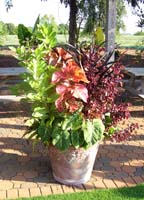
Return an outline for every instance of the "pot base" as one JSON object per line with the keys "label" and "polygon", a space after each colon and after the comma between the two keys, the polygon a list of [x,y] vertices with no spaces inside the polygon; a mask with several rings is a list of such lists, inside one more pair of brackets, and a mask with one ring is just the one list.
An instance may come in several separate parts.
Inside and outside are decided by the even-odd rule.
{"label": "pot base", "polygon": [[95,144],[87,149],[86,150],[82,148],[77,149],[73,148],[72,147],[67,150],[63,152],[57,149],[56,147],[52,146],[49,149],[49,154],[52,168],[54,179],[59,182],[63,184],[70,185],[79,185],[85,183],[90,179],[94,163],[96,156],[98,150],[99,144]]}
{"label": "pot base", "polygon": [[91,173],[90,175],[86,177],[86,176],[78,180],[66,179],[61,178],[57,176],[53,173],[53,176],[56,181],[65,185],[73,185],[77,186],[85,183],[89,181],[90,179]]}

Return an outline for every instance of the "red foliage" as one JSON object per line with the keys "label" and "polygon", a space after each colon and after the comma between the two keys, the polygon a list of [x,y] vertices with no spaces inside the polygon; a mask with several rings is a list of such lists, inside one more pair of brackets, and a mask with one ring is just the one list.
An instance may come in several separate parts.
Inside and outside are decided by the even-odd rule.
{"label": "red foliage", "polygon": [[[84,118],[89,119],[100,118],[104,121],[107,131],[111,126],[116,126],[118,122],[124,119],[127,119],[130,115],[128,108],[129,105],[116,100],[120,97],[120,93],[118,88],[121,87],[123,75],[122,71],[124,67],[120,61],[112,62],[109,61],[112,54],[106,55],[104,47],[98,47],[94,46],[94,47],[86,49],[79,49],[79,51],[72,51],[61,48],[55,48],[46,58],[48,63],[56,66],[58,70],[54,73],[52,77],[52,81],[56,86],[56,92],[60,95],[55,104],[57,108],[60,112],[74,112],[81,108]],[[124,130],[120,131],[115,131],[113,135],[113,140],[120,141],[126,139],[130,136],[130,132],[134,130],[138,126],[133,125]],[[105,122],[105,115],[109,112],[111,121],[108,125]]]}

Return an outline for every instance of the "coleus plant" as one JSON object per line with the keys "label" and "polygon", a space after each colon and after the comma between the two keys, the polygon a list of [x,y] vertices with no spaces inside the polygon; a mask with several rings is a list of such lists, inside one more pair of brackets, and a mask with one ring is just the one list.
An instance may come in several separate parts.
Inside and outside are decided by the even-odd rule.
{"label": "coleus plant", "polygon": [[113,63],[109,62],[111,54],[107,55],[104,48],[95,46],[83,47],[76,48],[70,45],[56,45],[56,36],[51,25],[42,24],[44,25],[38,25],[37,34],[37,40],[39,40],[37,47],[27,46],[26,47],[22,46],[17,49],[17,52],[23,66],[27,68],[28,72],[23,75],[24,81],[21,87],[28,100],[32,105],[32,115],[31,119],[27,121],[29,138],[35,138],[36,140],[40,140],[47,145],[51,144],[56,146],[59,150],[65,150],[72,146],[76,148],[82,147],[86,148],[96,143],[105,138],[109,137],[113,140],[117,141],[121,141],[126,139],[130,136],[130,132],[134,130],[138,125],[132,124],[126,129],[121,130],[116,126],[120,121],[129,117],[128,104],[125,104],[118,101],[118,97],[120,96],[119,88],[123,77],[122,73],[123,65],[118,61]]}

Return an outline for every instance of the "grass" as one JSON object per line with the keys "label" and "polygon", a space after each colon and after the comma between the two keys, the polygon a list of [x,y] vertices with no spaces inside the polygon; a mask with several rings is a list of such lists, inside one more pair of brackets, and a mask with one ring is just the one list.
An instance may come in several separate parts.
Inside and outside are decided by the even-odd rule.
{"label": "grass", "polygon": [[51,195],[44,197],[22,198],[26,200],[144,200],[144,183],[142,184],[140,184],[134,187],[127,188],[111,189],[99,189],[86,192],[75,193],[59,195]]}
{"label": "grass", "polygon": [[17,45],[19,44],[18,39],[16,35],[1,35],[0,38],[0,43],[2,46],[6,46]]}
{"label": "grass", "polygon": [[116,38],[116,43],[120,45],[122,47],[126,47],[139,49],[144,48],[144,36],[140,36],[128,35],[117,35]]}
{"label": "grass", "polygon": [[[122,47],[136,48],[139,49],[144,48],[144,36],[125,35],[117,35],[116,38],[116,43],[120,45]],[[18,40],[16,35],[10,35],[2,36],[1,34],[0,39],[0,41],[1,45],[6,46],[14,45],[18,45]],[[68,40],[68,35],[57,35],[57,38],[59,43],[63,42],[67,42]]]}

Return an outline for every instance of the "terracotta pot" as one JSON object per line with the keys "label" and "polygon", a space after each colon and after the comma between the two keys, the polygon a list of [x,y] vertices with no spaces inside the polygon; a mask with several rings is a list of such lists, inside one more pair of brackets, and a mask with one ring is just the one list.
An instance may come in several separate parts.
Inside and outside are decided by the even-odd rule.
{"label": "terracotta pot", "polygon": [[98,150],[99,144],[96,144],[94,145],[86,150],[85,150],[82,148],[77,149],[73,148],[72,147],[67,150],[63,152],[57,149],[56,147],[52,146],[49,147],[49,153],[52,169],[55,180],[63,184],[72,185],[78,185],[84,183],[85,183],[90,179],[92,171],[96,156]]}

